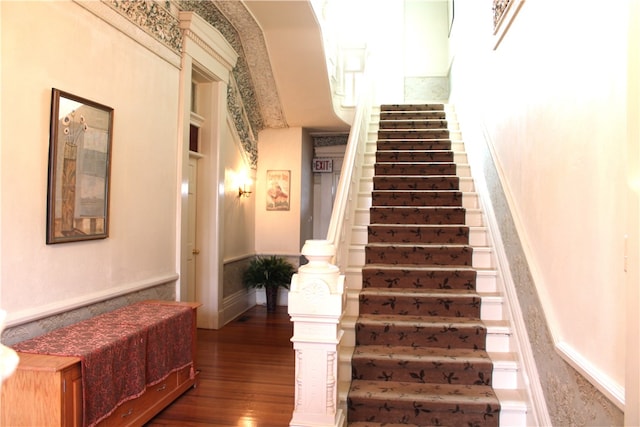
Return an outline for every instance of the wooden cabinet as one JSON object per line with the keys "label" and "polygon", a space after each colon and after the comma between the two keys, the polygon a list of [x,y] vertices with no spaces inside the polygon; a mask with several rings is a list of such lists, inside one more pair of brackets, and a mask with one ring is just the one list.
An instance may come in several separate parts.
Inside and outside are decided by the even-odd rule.
{"label": "wooden cabinet", "polygon": [[[81,427],[83,423],[83,384],[80,358],[71,356],[56,356],[19,352],[20,361],[15,373],[2,384],[0,407],[0,426],[21,427]],[[158,301],[149,301],[145,303],[189,307],[192,311],[190,331],[183,331],[191,335],[190,359],[191,364],[169,374],[164,380],[152,385],[148,385],[144,393],[138,397],[120,404],[110,415],[99,422],[96,427],[129,426],[142,426],[184,392],[197,383],[197,377],[195,369],[196,347],[196,309],[201,304]]]}
{"label": "wooden cabinet", "polygon": [[76,427],[82,426],[82,383],[80,359],[75,357],[64,357],[21,353],[18,367],[15,373],[2,384],[2,389],[0,405],[0,424],[4,426],[20,427],[45,426]]}

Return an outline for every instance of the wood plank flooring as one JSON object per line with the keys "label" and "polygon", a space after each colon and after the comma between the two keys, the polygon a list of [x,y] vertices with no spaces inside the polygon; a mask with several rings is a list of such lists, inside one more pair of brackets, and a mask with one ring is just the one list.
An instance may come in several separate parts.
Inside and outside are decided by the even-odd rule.
{"label": "wood plank flooring", "polygon": [[287,307],[277,307],[276,313],[267,314],[265,306],[257,306],[219,330],[198,330],[197,368],[200,372],[198,386],[188,391],[146,425],[150,427],[157,426],[206,427],[219,426],[252,427],[281,427],[288,426],[292,415],[294,403],[294,352],[290,339],[293,333],[293,326],[287,313]]}

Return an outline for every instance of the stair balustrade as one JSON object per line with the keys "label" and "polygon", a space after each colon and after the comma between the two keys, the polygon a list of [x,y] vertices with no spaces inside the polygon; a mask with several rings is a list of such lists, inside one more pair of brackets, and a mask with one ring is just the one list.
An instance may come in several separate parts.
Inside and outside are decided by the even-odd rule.
{"label": "stair balustrade", "polygon": [[340,401],[338,390],[339,378],[338,367],[343,329],[341,324],[346,306],[345,271],[348,265],[350,240],[354,217],[367,137],[371,116],[373,93],[369,90],[362,93],[357,106],[348,141],[326,240],[307,240],[301,252],[310,262],[300,267],[298,273],[293,276],[289,295],[288,308],[294,327],[293,344],[295,352],[295,397],[294,410],[290,424],[297,427],[346,426],[346,409]]}

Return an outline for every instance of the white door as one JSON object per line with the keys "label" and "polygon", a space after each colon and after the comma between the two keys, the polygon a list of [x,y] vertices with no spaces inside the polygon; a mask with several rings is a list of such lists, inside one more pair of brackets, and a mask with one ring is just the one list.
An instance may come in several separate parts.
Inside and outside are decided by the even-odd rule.
{"label": "white door", "polygon": [[198,301],[196,277],[197,260],[199,252],[197,244],[197,175],[198,158],[190,155],[189,164],[188,199],[188,219],[187,242],[187,296],[186,300],[191,302]]}

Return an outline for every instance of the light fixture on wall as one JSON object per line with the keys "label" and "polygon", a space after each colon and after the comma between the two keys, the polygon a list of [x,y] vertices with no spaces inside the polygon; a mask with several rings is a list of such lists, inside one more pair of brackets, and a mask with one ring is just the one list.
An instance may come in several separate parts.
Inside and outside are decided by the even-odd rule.
{"label": "light fixture on wall", "polygon": [[250,195],[251,193],[252,192],[247,190],[248,185],[244,184],[242,186],[238,188],[238,197],[243,197],[248,198]]}
{"label": "light fixture on wall", "polygon": [[251,191],[250,187],[252,182],[251,179],[246,176],[246,174],[239,174],[238,177],[238,197],[240,198],[244,197],[245,198],[249,198]]}

